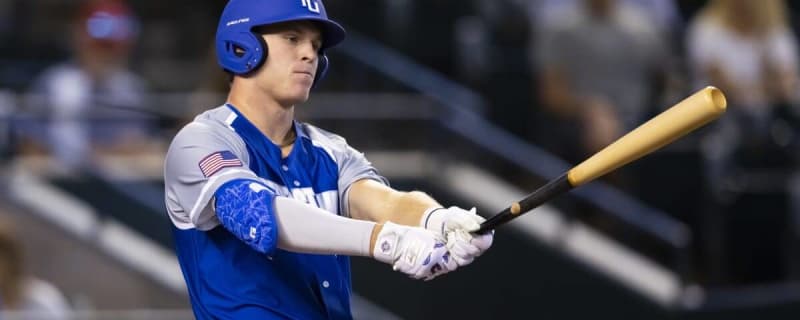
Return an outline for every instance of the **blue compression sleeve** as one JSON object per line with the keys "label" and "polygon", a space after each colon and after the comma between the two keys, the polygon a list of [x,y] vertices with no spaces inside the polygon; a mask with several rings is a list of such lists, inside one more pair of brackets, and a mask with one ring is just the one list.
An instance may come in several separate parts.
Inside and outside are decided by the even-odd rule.
{"label": "blue compression sleeve", "polygon": [[224,227],[238,238],[257,251],[262,253],[269,254],[278,246],[278,227],[274,213],[274,204],[275,192],[263,184],[254,180],[242,179],[237,179],[225,183],[216,190],[214,207],[217,216]]}

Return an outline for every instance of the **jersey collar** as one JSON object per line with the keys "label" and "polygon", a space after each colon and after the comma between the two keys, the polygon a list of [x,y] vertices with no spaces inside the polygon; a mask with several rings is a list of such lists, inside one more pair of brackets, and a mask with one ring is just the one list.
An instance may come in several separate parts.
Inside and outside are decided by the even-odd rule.
{"label": "jersey collar", "polygon": [[[250,138],[257,138],[256,140],[262,141],[262,145],[266,150],[270,157],[277,159],[281,159],[281,151],[279,146],[275,144],[267,137],[233,105],[229,103],[224,104],[236,115],[235,119],[229,124],[236,132],[243,136]],[[294,130],[296,137],[292,151],[289,155],[289,158],[296,154],[301,153],[303,149],[301,143],[307,137],[304,132],[300,128],[300,122],[293,120],[292,130]]]}

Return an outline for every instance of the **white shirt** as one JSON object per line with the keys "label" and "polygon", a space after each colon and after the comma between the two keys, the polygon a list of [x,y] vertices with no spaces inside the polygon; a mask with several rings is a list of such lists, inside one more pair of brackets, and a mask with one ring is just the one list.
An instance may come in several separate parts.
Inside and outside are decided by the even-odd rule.
{"label": "white shirt", "polygon": [[32,277],[30,277],[25,280],[23,288],[21,305],[18,309],[11,311],[4,311],[0,310],[0,318],[5,319],[41,319],[56,320],[67,319],[71,313],[71,309],[65,296],[53,285],[45,281]]}
{"label": "white shirt", "polygon": [[780,70],[791,70],[797,68],[797,43],[789,30],[777,30],[765,37],[743,36],[714,22],[707,19],[700,18],[692,22],[688,31],[688,41],[687,46],[689,61],[693,72],[694,86],[700,88],[712,84],[706,71],[712,66],[718,67],[728,79],[735,79],[735,84],[742,94],[737,97],[737,103],[745,111],[751,113],[760,113],[766,111],[768,102],[763,86],[762,73],[764,69],[763,61],[767,60]]}

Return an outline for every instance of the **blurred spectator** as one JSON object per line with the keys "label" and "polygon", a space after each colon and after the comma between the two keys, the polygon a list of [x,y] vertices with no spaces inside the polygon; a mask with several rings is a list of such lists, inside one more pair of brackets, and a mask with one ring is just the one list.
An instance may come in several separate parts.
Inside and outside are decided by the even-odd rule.
{"label": "blurred spectator", "polygon": [[797,103],[797,44],[793,33],[788,24],[783,1],[769,0],[756,2],[744,0],[716,0],[710,2],[693,20],[688,31],[687,49],[696,87],[714,84],[724,91],[731,106],[728,119],[736,118],[738,125],[725,127],[726,133],[732,143],[743,132],[750,134],[765,133],[769,131],[770,120],[779,105]]}
{"label": "blurred spectator", "polygon": [[30,104],[34,112],[40,116],[46,116],[49,121],[46,127],[28,126],[26,135],[44,143],[45,147],[67,167],[82,166],[95,152],[110,151],[134,151],[146,146],[148,132],[152,132],[153,120],[138,109],[144,105],[145,83],[127,67],[128,57],[138,32],[138,21],[129,7],[121,0],[94,0],[83,3],[72,27],[73,59],[45,70],[35,83]]}
{"label": "blurred spectator", "polygon": [[21,318],[46,319],[67,319],[69,308],[65,298],[59,290],[47,282],[26,274],[23,261],[23,250],[19,241],[11,229],[11,224],[7,221],[0,218],[0,318],[5,318],[2,313],[11,312],[17,315],[21,312],[27,314]]}
{"label": "blurred spectator", "polygon": [[553,151],[574,163],[604,147],[625,132],[640,124],[649,112],[649,106],[653,98],[661,92],[658,86],[668,73],[667,68],[670,64],[670,47],[664,36],[648,19],[648,15],[635,6],[624,1],[604,0],[585,0],[578,6],[564,8],[558,18],[551,19],[553,25],[537,30],[538,44],[534,52],[539,70],[539,93],[545,115],[538,136],[547,136],[540,142]]}
{"label": "blurred spectator", "polygon": [[720,275],[718,281],[733,282],[775,281],[783,278],[790,218],[789,213],[788,177],[796,170],[795,150],[798,122],[795,113],[797,103],[798,57],[796,38],[789,25],[784,1],[778,0],[752,1],[744,0],[715,0],[708,3],[692,21],[688,30],[687,49],[696,88],[711,84],[722,88],[728,99],[728,113],[718,123],[704,145],[710,179],[719,207],[708,233],[716,233],[711,247],[721,258],[711,274]]}

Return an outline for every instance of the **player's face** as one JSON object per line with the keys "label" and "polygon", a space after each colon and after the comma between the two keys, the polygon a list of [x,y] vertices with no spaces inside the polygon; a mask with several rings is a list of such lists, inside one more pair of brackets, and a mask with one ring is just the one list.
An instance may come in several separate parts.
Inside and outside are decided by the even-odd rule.
{"label": "player's face", "polygon": [[317,71],[318,59],[318,53],[322,43],[321,33],[313,23],[305,21],[300,21],[270,26],[263,30],[263,37],[267,44],[267,59],[256,75],[259,87],[281,104],[287,106],[292,106],[307,100]]}

